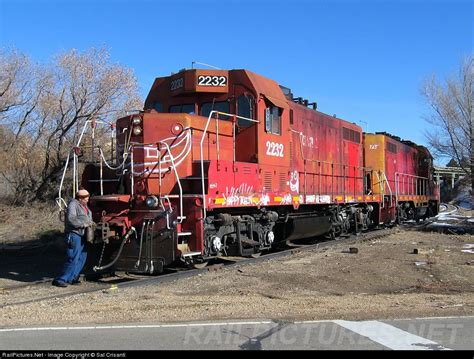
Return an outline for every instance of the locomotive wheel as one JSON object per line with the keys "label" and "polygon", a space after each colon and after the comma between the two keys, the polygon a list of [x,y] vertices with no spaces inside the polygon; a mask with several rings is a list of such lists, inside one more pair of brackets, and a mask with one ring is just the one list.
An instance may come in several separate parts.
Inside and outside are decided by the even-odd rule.
{"label": "locomotive wheel", "polygon": [[208,265],[209,261],[205,260],[207,261],[197,262],[199,263],[194,262],[190,264],[190,267],[194,269],[200,269],[204,268]]}

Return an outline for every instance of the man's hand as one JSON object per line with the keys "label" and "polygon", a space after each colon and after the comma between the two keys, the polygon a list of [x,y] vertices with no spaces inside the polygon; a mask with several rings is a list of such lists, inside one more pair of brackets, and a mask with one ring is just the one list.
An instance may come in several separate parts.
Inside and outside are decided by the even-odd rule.
{"label": "man's hand", "polygon": [[85,228],[94,226],[94,227],[96,226],[95,222],[94,222],[90,219],[88,219],[85,224],[84,227]]}

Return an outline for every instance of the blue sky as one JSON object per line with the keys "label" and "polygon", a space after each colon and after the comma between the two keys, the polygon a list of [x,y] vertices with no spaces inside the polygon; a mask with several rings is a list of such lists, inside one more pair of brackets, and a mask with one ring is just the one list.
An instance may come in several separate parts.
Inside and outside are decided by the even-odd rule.
{"label": "blue sky", "polygon": [[435,73],[441,78],[456,73],[462,57],[472,53],[473,37],[473,1],[388,0],[291,1],[265,0],[216,1],[206,0],[146,1],[0,0],[0,46],[14,46],[38,61],[46,61],[59,52],[73,48],[84,50],[90,47],[106,47],[113,60],[134,69],[144,99],[154,79],[191,66],[191,61],[199,61],[227,69],[245,68],[273,79],[291,89],[295,95],[317,101],[319,110],[359,124],[370,131],[387,131],[422,144],[426,142],[422,133],[429,125],[422,119],[429,112],[418,91],[423,78]]}

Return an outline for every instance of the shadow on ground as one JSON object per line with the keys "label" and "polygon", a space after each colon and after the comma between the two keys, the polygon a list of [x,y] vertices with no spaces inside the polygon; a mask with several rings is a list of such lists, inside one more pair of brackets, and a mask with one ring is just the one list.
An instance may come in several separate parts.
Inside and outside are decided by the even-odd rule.
{"label": "shadow on ground", "polygon": [[64,261],[66,248],[64,242],[62,233],[58,231],[49,231],[44,233],[37,239],[23,242],[19,244],[0,244],[0,278],[20,282],[35,282],[44,280],[48,280],[56,276],[62,268]]}

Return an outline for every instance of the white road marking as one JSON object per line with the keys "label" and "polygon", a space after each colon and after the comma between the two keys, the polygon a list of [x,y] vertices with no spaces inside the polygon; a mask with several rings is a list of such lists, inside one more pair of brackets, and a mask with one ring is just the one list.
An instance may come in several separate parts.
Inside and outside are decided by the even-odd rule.
{"label": "white road marking", "polygon": [[450,350],[433,341],[410,333],[385,323],[377,321],[364,321],[358,322],[352,321],[336,320],[333,322],[358,334],[368,338],[373,341],[394,350]]}
{"label": "white road marking", "polygon": [[235,321],[236,322],[196,323],[168,324],[146,325],[114,325],[92,326],[82,326],[60,327],[42,327],[8,328],[0,329],[0,332],[9,332],[32,331],[53,331],[76,330],[91,330],[114,329],[128,329],[151,328],[168,328],[191,327],[223,326],[232,325],[251,325],[272,324],[276,323],[272,321],[249,321],[245,322]]}
{"label": "white road marking", "polygon": [[[424,320],[434,320],[455,319],[469,319],[474,318],[474,316],[441,316],[437,317],[421,317],[407,318],[403,318],[387,319],[385,320],[396,321],[403,321]],[[331,319],[333,320],[321,320],[299,321],[295,321],[294,324],[315,324],[320,323],[333,322],[338,321],[335,319]]]}

